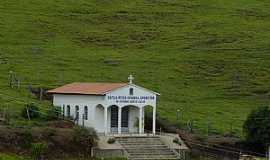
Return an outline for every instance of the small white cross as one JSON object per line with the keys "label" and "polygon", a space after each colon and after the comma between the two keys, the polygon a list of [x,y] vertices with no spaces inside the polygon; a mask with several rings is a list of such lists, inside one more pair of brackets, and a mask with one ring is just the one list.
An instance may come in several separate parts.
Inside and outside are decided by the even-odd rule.
{"label": "small white cross", "polygon": [[128,79],[130,84],[132,84],[134,79],[135,78],[131,75],[129,75]]}

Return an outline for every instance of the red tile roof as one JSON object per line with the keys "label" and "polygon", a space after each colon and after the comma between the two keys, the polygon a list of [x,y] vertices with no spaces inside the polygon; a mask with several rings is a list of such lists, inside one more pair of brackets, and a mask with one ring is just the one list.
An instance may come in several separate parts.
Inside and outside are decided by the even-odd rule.
{"label": "red tile roof", "polygon": [[115,89],[123,87],[129,84],[127,83],[72,83],[60,87],[58,88],[47,91],[49,93],[66,94],[77,94],[94,95],[104,95],[105,93]]}

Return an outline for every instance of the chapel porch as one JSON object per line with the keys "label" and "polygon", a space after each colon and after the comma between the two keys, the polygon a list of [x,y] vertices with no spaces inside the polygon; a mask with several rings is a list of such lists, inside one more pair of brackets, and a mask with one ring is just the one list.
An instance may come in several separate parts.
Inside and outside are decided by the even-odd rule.
{"label": "chapel porch", "polygon": [[133,106],[134,105],[122,106],[113,105],[106,107],[102,105],[98,105],[96,108],[96,118],[95,118],[97,126],[96,127],[99,133],[107,135],[118,136],[116,135],[129,136],[146,136],[155,135],[156,127],[156,107],[151,106],[152,110],[152,129],[151,133],[145,133],[144,129],[145,123],[145,108],[150,106]]}

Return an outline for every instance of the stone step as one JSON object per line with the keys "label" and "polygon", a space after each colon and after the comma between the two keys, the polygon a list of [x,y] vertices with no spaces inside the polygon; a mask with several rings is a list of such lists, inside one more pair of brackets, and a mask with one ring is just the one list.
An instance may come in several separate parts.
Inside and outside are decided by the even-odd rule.
{"label": "stone step", "polygon": [[177,160],[178,156],[172,151],[161,141],[159,137],[129,137],[125,137],[123,138],[117,138],[117,140],[125,149],[128,154],[128,159],[131,160]]}
{"label": "stone step", "polygon": [[128,153],[133,154],[139,154],[137,153],[142,154],[149,154],[147,153],[152,154],[174,154],[171,150],[167,149],[169,150],[141,150],[135,149],[137,150],[129,150],[131,149],[127,150]]}
{"label": "stone step", "polygon": [[161,146],[157,147],[156,145],[156,147],[152,146],[146,146],[142,147],[141,145],[141,147],[135,146],[124,146],[124,148],[128,150],[129,149],[138,149],[147,150],[151,149],[149,150],[154,149],[158,149],[163,150],[164,149],[168,149],[168,147],[166,146]]}
{"label": "stone step", "polygon": [[150,142],[152,141],[148,142],[141,142],[137,141],[131,142],[124,142],[118,141],[119,143],[128,144],[140,143],[141,144],[153,144],[160,143],[164,144],[162,142],[156,141]]}
{"label": "stone step", "polygon": [[130,160],[179,160],[179,158],[130,158]]}
{"label": "stone step", "polygon": [[117,142],[124,143],[161,143],[163,142],[157,141],[119,141]]}
{"label": "stone step", "polygon": [[148,152],[150,153],[142,153],[138,152],[136,153],[128,153],[132,156],[139,155],[148,155],[146,156],[151,155],[155,155],[164,156],[167,155],[165,156],[170,155],[176,156],[175,155],[173,152],[159,153],[154,153]]}
{"label": "stone step", "polygon": [[116,138],[119,140],[159,140],[159,137],[139,137],[135,138],[137,137],[130,139],[132,138],[121,137],[123,138]]}
{"label": "stone step", "polygon": [[134,159],[134,158],[138,159],[139,158],[143,159],[147,158],[156,159],[177,159],[178,157],[174,155],[133,155],[135,156],[132,155],[130,156],[129,157],[129,158]]}
{"label": "stone step", "polygon": [[124,140],[118,140],[118,142],[127,143],[136,143],[134,142],[139,143],[137,142],[144,143],[150,143],[161,142],[157,140],[155,140],[151,141],[153,140],[149,141],[144,141],[140,140],[138,141],[134,140],[130,141],[126,140],[122,141]]}
{"label": "stone step", "polygon": [[151,144],[145,143],[147,144],[143,143],[136,143],[132,144],[128,143],[128,144],[123,143],[119,143],[126,146],[166,146],[162,143],[153,144],[149,143]]}
{"label": "stone step", "polygon": [[138,144],[134,145],[123,145],[126,147],[140,147],[138,148],[143,147],[147,147],[145,148],[150,147],[154,148],[157,147],[163,147],[167,148],[167,146],[162,144],[161,145],[157,145],[145,144]]}

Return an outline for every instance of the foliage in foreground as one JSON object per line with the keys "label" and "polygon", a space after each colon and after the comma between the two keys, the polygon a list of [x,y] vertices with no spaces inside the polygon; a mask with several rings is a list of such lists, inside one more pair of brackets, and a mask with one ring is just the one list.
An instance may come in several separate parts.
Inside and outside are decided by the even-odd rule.
{"label": "foliage in foreground", "polygon": [[266,147],[270,142],[270,108],[268,107],[260,107],[251,112],[248,117],[244,124],[244,129],[247,142],[250,143],[261,146],[262,147]]}
{"label": "foliage in foreground", "polygon": [[49,120],[57,120],[61,114],[61,107],[55,106],[51,106],[48,108],[47,115],[46,119]]}
{"label": "foliage in foreground", "polygon": [[23,118],[28,119],[28,118],[31,119],[40,117],[39,108],[33,103],[29,103],[28,105],[27,103],[23,109],[21,114]]}
{"label": "foliage in foreground", "polygon": [[74,132],[73,139],[75,144],[80,145],[84,154],[87,153],[91,154],[91,149],[97,145],[98,137],[96,131],[92,128],[87,128],[79,126],[76,126],[74,130]]}
{"label": "foliage in foreground", "polygon": [[42,160],[44,155],[43,155],[46,151],[46,150],[48,147],[46,143],[42,143],[38,142],[40,143],[32,143],[31,148],[31,156],[33,159],[34,160]]}
{"label": "foliage in foreground", "polygon": [[14,155],[1,154],[0,152],[0,160],[29,160],[27,158]]}

